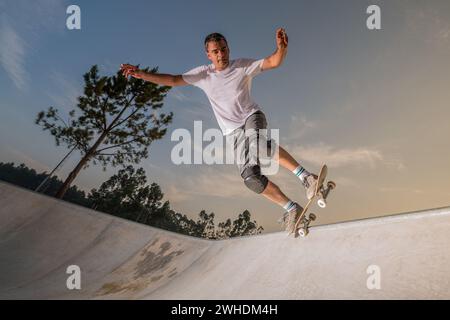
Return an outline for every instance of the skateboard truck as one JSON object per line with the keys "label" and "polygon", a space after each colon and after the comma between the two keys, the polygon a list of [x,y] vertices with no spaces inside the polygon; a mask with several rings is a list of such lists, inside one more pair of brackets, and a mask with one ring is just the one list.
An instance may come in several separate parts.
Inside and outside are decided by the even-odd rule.
{"label": "skateboard truck", "polygon": [[320,190],[320,194],[319,198],[317,202],[319,207],[322,208],[326,208],[327,203],[326,200],[331,190],[333,190],[336,186],[336,184],[332,181],[328,181],[327,186],[328,187],[324,188],[323,185]]}
{"label": "skateboard truck", "polygon": [[303,217],[301,222],[302,226],[296,230],[296,232],[295,237],[301,236],[299,237],[305,237],[308,235],[309,231],[309,226],[311,222],[316,220],[316,216],[314,213],[310,213],[308,217],[309,218]]}

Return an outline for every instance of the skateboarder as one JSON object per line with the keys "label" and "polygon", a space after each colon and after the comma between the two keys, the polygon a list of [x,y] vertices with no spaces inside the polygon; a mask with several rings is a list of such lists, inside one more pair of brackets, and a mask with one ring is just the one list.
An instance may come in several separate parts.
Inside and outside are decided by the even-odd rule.
{"label": "skateboarder", "polygon": [[[284,208],[285,212],[282,219],[286,226],[286,231],[293,232],[296,220],[303,209],[300,205],[292,201],[272,182],[261,172],[258,149],[258,142],[261,138],[267,147],[268,154],[273,154],[274,141],[266,138],[258,130],[267,128],[267,121],[263,112],[250,96],[252,78],[264,71],[279,67],[285,58],[288,50],[288,36],[283,28],[278,28],[276,32],[276,41],[277,49],[273,54],[263,59],[242,59],[230,60],[230,51],[226,38],[218,33],[212,33],[205,38],[204,44],[207,57],[212,63],[208,65],[200,66],[180,75],[161,74],[147,73],[132,65],[126,64],[121,65],[121,71],[125,77],[130,76],[160,85],[173,86],[193,85],[203,90],[207,96],[219,125],[224,135],[234,135],[233,144],[234,150],[241,150],[239,156],[254,159],[246,159],[238,164],[238,168],[246,186],[255,193],[260,194]],[[313,197],[317,182],[317,175],[310,173],[304,168],[282,147],[278,146],[279,150],[274,159],[282,166],[293,172],[301,181],[306,190],[306,195],[309,200]],[[255,132],[246,138],[245,132]]]}

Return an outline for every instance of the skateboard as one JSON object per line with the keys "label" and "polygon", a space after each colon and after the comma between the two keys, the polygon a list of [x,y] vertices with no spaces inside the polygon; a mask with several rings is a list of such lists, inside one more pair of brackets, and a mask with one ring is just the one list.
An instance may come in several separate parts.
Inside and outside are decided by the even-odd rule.
{"label": "skateboard", "polygon": [[324,184],[327,174],[328,169],[326,165],[323,165],[318,176],[318,181],[314,195],[307,203],[300,215],[295,225],[295,237],[301,236],[302,237],[306,237],[309,232],[309,226],[311,222],[316,220],[316,215],[313,213],[309,214],[308,219],[306,216],[308,209],[315,199],[317,199],[317,203],[320,208],[325,208],[327,205],[327,198],[329,195],[330,191],[334,189],[337,185],[332,181],[328,181],[325,188]]}

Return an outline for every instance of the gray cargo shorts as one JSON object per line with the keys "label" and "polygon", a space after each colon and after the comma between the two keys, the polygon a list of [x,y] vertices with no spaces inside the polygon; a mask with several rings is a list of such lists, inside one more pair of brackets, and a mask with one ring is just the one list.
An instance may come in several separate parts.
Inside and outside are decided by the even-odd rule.
{"label": "gray cargo shorts", "polygon": [[275,152],[276,142],[272,139],[268,140],[265,130],[261,131],[259,129],[267,129],[267,123],[265,115],[260,109],[247,118],[244,125],[234,130],[227,138],[228,143],[232,143],[236,161],[240,174],[244,179],[243,174],[246,169],[255,168],[250,171],[255,171],[256,174],[260,169],[260,157],[268,158],[272,158]]}

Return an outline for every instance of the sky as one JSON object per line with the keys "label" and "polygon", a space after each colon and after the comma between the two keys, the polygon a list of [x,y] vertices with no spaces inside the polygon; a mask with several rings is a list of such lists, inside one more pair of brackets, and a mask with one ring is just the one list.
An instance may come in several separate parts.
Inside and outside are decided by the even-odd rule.
{"label": "sky", "polygon": [[[63,146],[56,147],[53,137],[34,123],[37,113],[54,105],[64,116],[76,106],[76,100],[83,92],[83,74],[97,63],[101,74],[110,76],[116,73],[121,63],[139,64],[143,67],[158,67],[161,73],[180,74],[207,62],[203,47],[203,37],[212,32],[219,32],[227,36],[232,58],[265,58],[275,51],[275,29],[284,27],[289,37],[289,50],[286,60],[280,68],[261,73],[253,81],[252,96],[266,114],[269,128],[279,130],[281,145],[309,171],[318,172],[323,162],[329,166],[329,178],[338,184],[325,211],[316,207],[311,211],[318,215],[317,225],[413,211],[450,205],[450,89],[450,1],[362,0],[320,1],[211,1],[67,1],[45,0],[34,1],[0,0],[0,162],[24,163],[39,172],[52,170],[69,150]],[[204,129],[219,128],[206,96],[198,88],[187,86],[172,89],[164,101],[163,110],[174,112],[174,118],[165,137],[151,144],[149,158],[134,166],[144,168],[149,182],[158,183],[173,209],[195,219],[201,210],[216,213],[216,222],[234,218],[247,209],[267,233],[283,230],[276,221],[282,216],[283,209],[246,188],[235,165],[176,165],[171,162],[171,150],[177,144],[170,139],[172,131],[182,127],[193,133],[194,121],[202,121]],[[120,169],[110,167],[104,172],[100,166],[92,166],[78,174],[74,184],[86,191],[97,188]],[[306,203],[303,187],[292,173],[282,168],[276,176],[268,176],[287,196],[301,204]],[[377,4],[381,10],[381,30],[369,30],[366,25],[368,5]],[[81,30],[68,30],[66,9],[73,3],[81,8]],[[64,180],[80,159],[80,154],[74,153],[56,173]]]}

